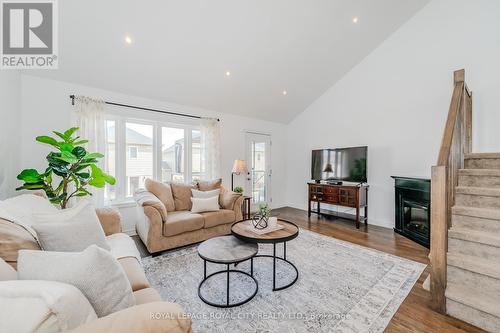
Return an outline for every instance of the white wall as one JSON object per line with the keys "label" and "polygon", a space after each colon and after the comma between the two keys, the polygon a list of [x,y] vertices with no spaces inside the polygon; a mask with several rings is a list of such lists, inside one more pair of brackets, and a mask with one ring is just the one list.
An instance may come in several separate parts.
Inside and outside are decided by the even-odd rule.
{"label": "white wall", "polygon": [[20,133],[19,135],[20,123],[21,101],[20,97],[21,85],[21,74],[17,71],[3,70],[0,74],[0,200],[14,195],[17,184],[16,180],[16,176],[20,170],[19,169]]}
{"label": "white wall", "polygon": [[[52,130],[63,130],[72,126],[73,113],[74,109],[70,104],[69,94],[85,95],[122,103],[161,109],[176,109],[174,111],[220,118],[221,122],[221,142],[222,174],[225,185],[229,187],[232,166],[234,159],[244,158],[245,150],[245,131],[249,130],[271,134],[273,142],[272,153],[273,182],[272,187],[273,208],[285,205],[285,194],[286,130],[286,125],[211,111],[202,109],[176,105],[168,103],[141,98],[84,86],[26,75],[22,75],[22,143],[21,164],[22,168],[45,168],[45,157],[48,151],[46,146],[35,142],[34,138],[38,135],[50,134]],[[125,222],[125,230],[131,232],[134,228],[134,209],[127,207],[121,207]],[[143,115],[151,117],[151,113],[121,108],[114,108],[110,111],[141,117]],[[238,184],[245,179],[241,176],[234,182]],[[157,117],[167,118],[167,116],[153,114]]]}
{"label": "white wall", "polygon": [[368,172],[370,213],[371,223],[390,227],[394,227],[394,197],[392,175],[430,177],[430,169],[436,160],[452,91],[452,71],[462,68],[466,68],[466,81],[474,93],[474,139],[473,146],[475,151],[500,151],[500,100],[497,95],[500,90],[500,19],[500,0],[434,0],[424,8],[290,123],[288,128],[287,203],[297,208],[305,208],[307,198],[306,183],[310,178],[310,161],[311,149],[369,145]]}

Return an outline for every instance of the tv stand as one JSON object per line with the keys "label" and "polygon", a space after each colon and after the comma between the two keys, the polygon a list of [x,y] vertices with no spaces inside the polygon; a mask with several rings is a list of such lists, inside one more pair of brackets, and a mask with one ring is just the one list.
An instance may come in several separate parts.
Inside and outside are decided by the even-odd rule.
{"label": "tv stand", "polygon": [[[342,184],[320,184],[312,182],[308,184],[308,216],[310,217],[312,212],[312,202],[317,202],[317,208],[315,212],[319,215],[323,215],[320,209],[320,204],[322,203],[345,207],[349,207],[355,209],[356,211],[355,215],[345,217],[355,221],[356,226],[359,230],[361,220],[367,225],[368,219],[368,185],[364,184],[346,185]],[[360,213],[361,209],[364,209],[364,216],[361,217]]]}

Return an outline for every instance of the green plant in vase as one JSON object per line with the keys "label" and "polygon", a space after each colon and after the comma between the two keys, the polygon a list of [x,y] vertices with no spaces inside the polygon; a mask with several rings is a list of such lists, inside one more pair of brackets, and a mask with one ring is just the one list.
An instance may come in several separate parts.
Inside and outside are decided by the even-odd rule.
{"label": "green plant in vase", "polygon": [[240,194],[244,192],[244,189],[240,186],[236,186],[233,191],[236,193],[240,193]]}
{"label": "green plant in vase", "polygon": [[260,203],[258,209],[259,215],[263,217],[269,217],[271,212],[271,209],[268,203]]}
{"label": "green plant in vase", "polygon": [[259,229],[263,229],[267,228],[270,215],[271,211],[270,206],[266,203],[261,203],[258,208],[258,212],[253,216],[252,221],[254,228]]}
{"label": "green plant in vase", "polygon": [[115,185],[115,178],[105,173],[97,166],[98,160],[105,156],[97,152],[89,152],[82,146],[89,141],[73,135],[79,128],[73,127],[64,132],[53,132],[59,139],[48,136],[40,136],[36,137],[36,141],[55,147],[56,151],[50,152],[46,157],[48,165],[44,172],[39,172],[35,169],[25,169],[16,177],[25,183],[15,190],[43,190],[51,202],[60,206],[61,209],[65,209],[70,199],[74,197],[81,197],[93,194],[87,188],[90,186],[98,188],[103,188],[106,184]]}

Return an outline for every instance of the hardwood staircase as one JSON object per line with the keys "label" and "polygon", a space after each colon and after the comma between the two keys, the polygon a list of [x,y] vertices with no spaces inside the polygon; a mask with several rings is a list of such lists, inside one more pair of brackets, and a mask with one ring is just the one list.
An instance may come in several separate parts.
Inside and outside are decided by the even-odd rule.
{"label": "hardwood staircase", "polygon": [[500,153],[471,153],[472,141],[472,94],[465,83],[464,69],[454,72],[454,90],[437,165],[432,167],[431,200],[431,241],[430,260],[431,266],[430,289],[434,307],[439,311],[460,319],[488,331],[500,333]]}
{"label": "hardwood staircase", "polygon": [[493,332],[500,332],[500,153],[477,153],[465,155],[465,168],[458,171],[458,185],[455,189],[455,204],[452,208],[451,215],[452,226],[448,231],[447,276],[446,297],[446,313],[486,330]]}

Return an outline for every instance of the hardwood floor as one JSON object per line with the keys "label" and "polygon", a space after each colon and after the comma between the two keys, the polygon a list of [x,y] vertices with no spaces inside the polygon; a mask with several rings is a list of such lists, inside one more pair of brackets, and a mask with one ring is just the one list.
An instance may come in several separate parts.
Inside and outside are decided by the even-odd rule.
{"label": "hardwood floor", "polygon": [[[354,227],[355,222],[332,217],[318,217],[315,213],[308,219],[307,212],[302,210],[287,207],[274,210],[279,213],[279,217],[292,221],[301,227],[325,235],[378,250],[398,256],[424,263],[429,265],[428,254],[429,250],[410,240],[395,233],[391,229],[370,225],[366,226],[362,224],[359,230]],[[430,293],[421,287],[429,272],[429,268],[427,267],[386,328],[385,332],[484,332],[483,330],[454,318],[434,312],[430,306]]]}

